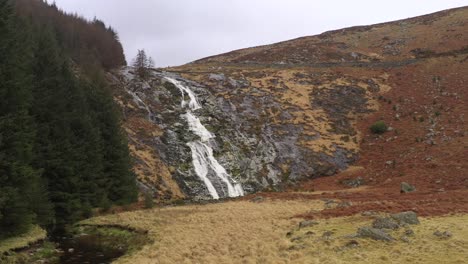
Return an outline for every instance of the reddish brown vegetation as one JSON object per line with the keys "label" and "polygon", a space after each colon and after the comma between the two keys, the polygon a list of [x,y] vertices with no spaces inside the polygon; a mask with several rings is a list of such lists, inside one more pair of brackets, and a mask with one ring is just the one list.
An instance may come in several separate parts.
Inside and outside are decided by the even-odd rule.
{"label": "reddish brown vegetation", "polygon": [[122,46],[115,30],[107,26],[101,21],[97,19],[89,21],[75,14],[68,14],[58,9],[54,3],[50,5],[45,2],[36,0],[16,0],[16,10],[22,17],[32,20],[38,29],[44,28],[43,25],[51,25],[57,33],[66,50],[78,64],[87,67],[98,66],[107,69],[116,68],[126,64]]}
{"label": "reddish brown vegetation", "polygon": [[[390,80],[392,88],[381,100],[380,110],[359,121],[357,125],[362,135],[360,158],[356,165],[363,169],[352,171],[346,171],[332,177],[326,177],[303,182],[300,189],[304,191],[314,191],[313,194],[296,193],[292,192],[280,194],[274,193],[265,195],[273,198],[284,199],[315,199],[319,198],[336,199],[352,202],[352,206],[325,210],[318,215],[310,214],[301,216],[310,217],[319,216],[326,217],[350,215],[369,210],[391,212],[413,210],[422,215],[440,215],[450,213],[468,212],[468,166],[466,157],[468,156],[468,126],[464,118],[468,111],[466,102],[468,77],[462,72],[468,72],[468,64],[463,62],[464,56],[433,59],[400,69],[391,70]],[[369,130],[369,126],[380,118],[395,129],[382,135],[374,135]],[[364,180],[366,186],[353,189],[341,183],[346,179],[354,179],[360,177]],[[417,192],[406,194],[400,194],[400,182],[407,182],[416,186]]]}

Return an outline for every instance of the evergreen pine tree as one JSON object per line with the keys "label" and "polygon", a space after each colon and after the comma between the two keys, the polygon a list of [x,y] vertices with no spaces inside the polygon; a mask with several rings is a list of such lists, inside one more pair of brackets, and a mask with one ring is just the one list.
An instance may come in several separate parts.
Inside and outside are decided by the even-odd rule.
{"label": "evergreen pine tree", "polygon": [[50,206],[41,180],[39,171],[32,168],[33,152],[33,146],[35,138],[34,120],[30,114],[32,97],[30,88],[31,83],[29,62],[31,58],[29,44],[25,37],[25,29],[19,30],[19,22],[13,18],[11,8],[7,0],[0,0],[0,97],[2,101],[0,108],[0,237],[12,235],[26,231],[32,223],[38,222],[43,224],[47,223],[51,215]]}
{"label": "evergreen pine tree", "polygon": [[148,78],[149,77],[150,69],[154,67],[154,62],[152,58],[147,56],[145,51],[143,48],[142,50],[138,50],[136,58],[134,59],[133,66],[136,70],[137,74],[140,78],[144,80]]}

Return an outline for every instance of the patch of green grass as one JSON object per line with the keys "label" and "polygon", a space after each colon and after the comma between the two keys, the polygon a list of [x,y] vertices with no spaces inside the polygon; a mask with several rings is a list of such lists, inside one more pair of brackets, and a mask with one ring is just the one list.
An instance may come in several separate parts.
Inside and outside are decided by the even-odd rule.
{"label": "patch of green grass", "polygon": [[53,259],[57,258],[57,255],[56,246],[54,243],[50,242],[44,242],[41,248],[36,251],[38,253],[34,255],[33,259],[37,260],[44,259],[50,260]]}
{"label": "patch of green grass", "polygon": [[38,226],[33,226],[30,231],[22,235],[2,240],[0,240],[0,254],[1,254],[5,252],[17,249],[26,247],[31,244],[35,243],[42,240],[46,238],[46,231],[42,229]]}

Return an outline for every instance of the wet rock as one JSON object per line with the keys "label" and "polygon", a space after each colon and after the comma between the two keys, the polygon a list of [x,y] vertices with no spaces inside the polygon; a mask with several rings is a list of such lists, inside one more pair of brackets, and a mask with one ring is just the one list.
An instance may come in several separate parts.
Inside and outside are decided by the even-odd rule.
{"label": "wet rock", "polygon": [[413,225],[421,223],[419,221],[416,213],[411,211],[406,211],[408,212],[403,212],[395,214],[392,214],[391,217],[392,218],[397,221],[401,225],[408,224]]}
{"label": "wet rock", "polygon": [[368,238],[381,241],[393,241],[394,239],[392,236],[386,233],[380,229],[369,227],[362,227],[358,229],[357,233],[359,237]]}
{"label": "wet rock", "polygon": [[311,220],[306,220],[299,223],[299,228],[303,228],[310,227],[316,225],[320,224],[319,223],[315,221]]}
{"label": "wet rock", "polygon": [[373,228],[382,229],[389,229],[394,230],[399,228],[400,226],[398,222],[392,218],[388,217],[380,217],[376,219],[375,219],[372,225]]}
{"label": "wet rock", "polygon": [[400,193],[408,193],[416,191],[416,188],[412,185],[409,184],[405,182],[402,182],[401,185],[400,189]]}

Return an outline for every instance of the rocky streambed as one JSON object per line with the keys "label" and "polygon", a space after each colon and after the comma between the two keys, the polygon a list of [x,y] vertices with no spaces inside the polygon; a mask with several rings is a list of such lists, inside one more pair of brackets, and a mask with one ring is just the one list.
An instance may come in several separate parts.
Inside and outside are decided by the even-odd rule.
{"label": "rocky streambed", "polygon": [[56,234],[42,241],[37,242],[25,247],[11,250],[0,255],[0,263],[10,264],[37,263],[63,264],[110,263],[120,257],[138,250],[144,245],[150,241],[145,233],[136,230],[115,226],[77,226],[67,233]]}

